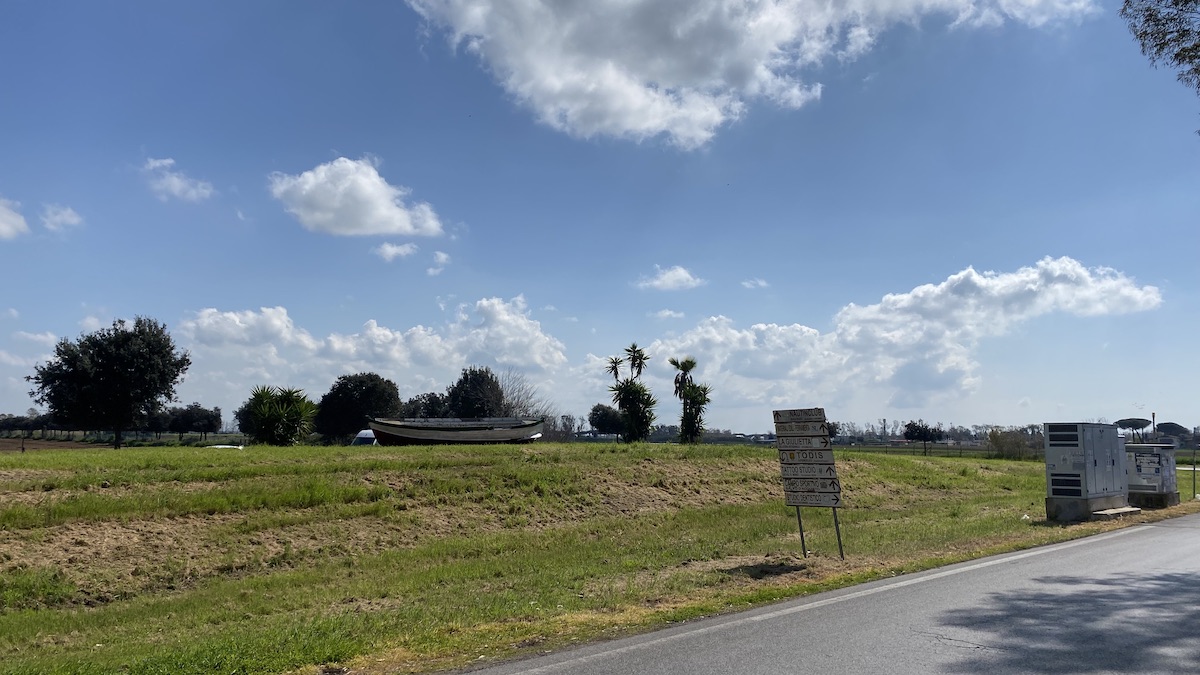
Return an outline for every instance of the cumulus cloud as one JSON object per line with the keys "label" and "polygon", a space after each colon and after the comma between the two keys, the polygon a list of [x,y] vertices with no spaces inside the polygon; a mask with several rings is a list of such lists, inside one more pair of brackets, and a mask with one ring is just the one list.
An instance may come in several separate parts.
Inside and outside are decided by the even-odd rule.
{"label": "cumulus cloud", "polygon": [[14,308],[8,308],[5,313],[9,318],[14,319],[19,319],[20,315],[19,311]]}
{"label": "cumulus cloud", "polygon": [[431,206],[426,202],[405,203],[410,189],[389,184],[379,173],[375,161],[368,158],[357,160],[341,157],[296,175],[277,172],[269,176],[269,191],[307,230],[337,235],[384,235],[433,236],[442,234],[442,224]]}
{"label": "cumulus cloud", "polygon": [[1054,312],[1086,317],[1151,310],[1162,304],[1162,294],[1155,286],[1140,286],[1120,272],[1104,267],[1090,268],[1071,258],[1045,258],[1035,265],[1007,273],[979,272],[970,267],[937,284],[922,285],[906,293],[887,294],[878,303],[862,306],[850,303],[835,316],[835,329],[825,334],[804,325],[757,324],[741,329],[726,317],[709,317],[681,335],[655,341],[648,349],[653,353],[696,355],[702,365],[698,377],[715,383],[729,397],[746,403],[779,404],[799,400],[835,400],[857,389],[886,391],[889,405],[898,408],[922,406],[939,397],[968,395],[978,384],[976,353],[980,340],[1005,335],[1017,325]]}
{"label": "cumulus cloud", "polygon": [[643,278],[636,284],[639,289],[668,290],[682,290],[694,288],[707,283],[681,266],[675,266],[665,269],[655,265],[656,273],[651,277]]}
{"label": "cumulus cloud", "polygon": [[20,203],[0,198],[0,240],[13,239],[30,231],[25,219],[18,211]]}
{"label": "cumulus cloud", "polygon": [[685,317],[683,312],[667,309],[663,309],[649,315],[660,320],[671,319],[680,319]]}
{"label": "cumulus cloud", "polygon": [[33,364],[34,360],[19,357],[4,350],[0,350],[0,365],[3,365],[15,367],[27,367]]}
{"label": "cumulus cloud", "polygon": [[40,333],[31,333],[23,331],[17,331],[13,336],[20,339],[47,346],[52,346],[56,344],[58,340],[57,336],[48,331]]}
{"label": "cumulus cloud", "polygon": [[753,289],[765,288],[769,287],[769,283],[760,278],[751,279],[742,281],[741,284],[744,288]]}
{"label": "cumulus cloud", "polygon": [[415,253],[418,249],[417,245],[410,243],[401,245],[397,245],[389,243],[384,243],[372,250],[372,252],[378,255],[389,263],[398,257],[406,257]]}
{"label": "cumulus cloud", "polygon": [[98,317],[93,315],[86,316],[78,322],[83,330],[89,332],[93,332],[105,326],[104,322]]}
{"label": "cumulus cloud", "polygon": [[407,0],[426,20],[445,30],[452,44],[476,56],[508,92],[546,125],[577,137],[610,136],[638,141],[662,135],[681,148],[692,149],[706,144],[722,126],[741,117],[750,103],[765,102],[785,108],[798,108],[820,97],[822,84],[808,81],[802,73],[830,59],[853,60],[868,52],[887,28],[900,23],[918,23],[923,16],[939,15],[962,27],[990,25],[1011,19],[1034,27],[1055,20],[1076,18],[1097,10],[1093,0],[868,0],[852,3],[824,3],[813,0],[598,0],[582,3],[485,0]]}
{"label": "cumulus cloud", "polygon": [[427,274],[431,276],[439,275],[449,263],[451,259],[448,253],[440,251],[435,251],[434,256],[434,261],[433,266],[427,269]]}
{"label": "cumulus cloud", "polygon": [[41,218],[43,226],[48,230],[57,232],[69,226],[77,226],[83,224],[83,219],[79,214],[69,207],[56,204],[48,204],[43,207]]}
{"label": "cumulus cloud", "polygon": [[151,158],[146,160],[141,170],[147,177],[150,188],[160,200],[165,201],[171,198],[192,202],[198,202],[209,198],[216,192],[209,182],[191,178],[181,171],[174,170],[175,160],[170,158],[156,159]]}
{"label": "cumulus cloud", "polygon": [[457,378],[462,368],[474,364],[544,373],[566,363],[565,346],[547,333],[532,316],[523,296],[510,299],[486,298],[469,305],[460,305],[452,320],[439,327],[418,326],[394,329],[370,319],[355,332],[336,332],[319,339],[295,323],[285,307],[266,307],[255,310],[222,311],[214,308],[203,309],[180,324],[181,344],[191,351],[196,365],[189,376],[193,385],[216,391],[212,398],[220,398],[223,390],[233,406],[239,404],[254,385],[266,382],[298,387],[318,396],[342,373],[367,371],[376,372],[400,382],[403,396],[444,389]]}

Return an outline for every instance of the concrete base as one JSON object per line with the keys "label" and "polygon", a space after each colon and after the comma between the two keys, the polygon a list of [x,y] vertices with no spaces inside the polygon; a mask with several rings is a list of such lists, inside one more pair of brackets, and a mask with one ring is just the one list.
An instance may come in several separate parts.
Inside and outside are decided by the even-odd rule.
{"label": "concrete base", "polygon": [[1046,506],[1047,520],[1059,522],[1079,522],[1091,520],[1093,512],[1128,507],[1128,502],[1125,494],[1118,494],[1088,499],[1082,498],[1049,497],[1045,499]]}
{"label": "concrete base", "polygon": [[1135,506],[1154,509],[1165,508],[1180,504],[1180,495],[1178,492],[1162,493],[1152,493],[1130,492],[1128,496],[1128,504]]}
{"label": "concrete base", "polygon": [[1093,512],[1091,515],[1091,520],[1113,520],[1120,517],[1137,514],[1141,513],[1142,509],[1137,507],[1128,506],[1125,507],[1109,509]]}

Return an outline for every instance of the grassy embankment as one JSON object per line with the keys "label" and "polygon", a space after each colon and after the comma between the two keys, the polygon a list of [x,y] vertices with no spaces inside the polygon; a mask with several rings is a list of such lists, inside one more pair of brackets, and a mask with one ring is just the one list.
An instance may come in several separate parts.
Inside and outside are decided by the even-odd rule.
{"label": "grassy embankment", "polygon": [[[165,448],[54,450],[0,456],[0,673],[222,673],[315,672],[318,664],[344,663],[359,672],[429,672],[544,650],[993,553],[1077,537],[1121,524],[1045,525],[1043,464],[982,459],[897,456],[838,450],[846,507],[840,511],[847,561],[839,561],[829,509],[803,510],[811,557],[801,557],[794,510],[784,507],[774,452],[760,447],[569,445],[414,448]],[[1170,512],[1197,510],[1191,503]]]}

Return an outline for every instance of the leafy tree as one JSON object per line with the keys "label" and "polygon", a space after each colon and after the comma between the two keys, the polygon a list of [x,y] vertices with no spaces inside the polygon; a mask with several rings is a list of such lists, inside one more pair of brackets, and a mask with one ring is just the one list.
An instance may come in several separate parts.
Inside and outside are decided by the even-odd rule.
{"label": "leafy tree", "polygon": [[1130,30],[1139,43],[1143,52],[1155,66],[1164,65],[1177,69],[1177,79],[1186,86],[1196,90],[1200,95],[1200,0],[1125,0],[1119,15],[1127,21]]}
{"label": "leafy tree", "polygon": [[[654,411],[657,402],[647,386],[638,380],[648,362],[649,356],[633,342],[625,351],[626,357],[611,357],[606,371],[614,376],[615,384],[610,386],[613,402],[622,415],[624,431],[624,441],[631,443],[648,439],[655,418]],[[624,362],[629,364],[629,374],[625,379],[620,379],[620,367]]]}
{"label": "leafy tree", "polygon": [[1191,434],[1190,430],[1180,424],[1172,422],[1164,422],[1157,425],[1156,430],[1163,435],[1181,438],[1185,437]]}
{"label": "leafy tree", "polygon": [[200,433],[203,440],[207,438],[207,434],[219,431],[221,424],[221,415],[220,408],[206,409],[195,401],[186,407],[174,407],[168,410],[169,418],[165,429],[177,434],[180,442],[185,434],[191,432]]}
{"label": "leafy tree", "polygon": [[121,320],[114,321],[111,327],[83,335],[75,343],[64,338],[56,345],[54,357],[46,364],[35,366],[35,374],[25,378],[35,386],[30,394],[36,402],[47,405],[52,416],[58,421],[83,429],[112,429],[114,447],[120,448],[124,432],[138,428],[175,396],[175,388],[192,362],[187,352],[178,353],[165,325],[147,317],[136,317],[132,326]]}
{"label": "leafy tree", "polygon": [[449,402],[446,395],[434,392],[430,392],[415,396],[402,404],[398,416],[405,418],[441,418],[450,416]]}
{"label": "leafy tree", "polygon": [[450,416],[464,418],[478,418],[502,416],[504,409],[504,395],[498,377],[487,367],[472,366],[463,370],[459,380],[448,389],[447,396]]}
{"label": "leafy tree", "polygon": [[144,426],[145,431],[153,434],[155,439],[161,438],[162,433],[170,430],[170,425],[172,418],[172,409],[168,410],[161,410],[153,414],[149,415]]}
{"label": "leafy tree", "polygon": [[364,428],[367,418],[390,417],[397,415],[401,407],[398,389],[394,382],[375,373],[360,373],[340,376],[320,400],[314,423],[315,430],[324,436],[345,441]]}
{"label": "leafy tree", "polygon": [[1131,436],[1141,439],[1141,430],[1151,425],[1151,420],[1143,418],[1124,418],[1116,421],[1115,425],[1120,429],[1131,431]]}
{"label": "leafy tree", "polygon": [[622,419],[621,414],[618,410],[608,405],[601,403],[596,403],[588,414],[588,424],[596,431],[602,434],[621,434],[624,428],[624,423]]}
{"label": "leafy tree", "polygon": [[1019,429],[1002,430],[998,427],[994,427],[987,433],[986,446],[990,454],[997,457],[1012,459],[1022,459],[1030,448],[1027,435]]}
{"label": "leafy tree", "polygon": [[932,427],[920,419],[916,421],[910,421],[904,425],[904,439],[911,441],[921,441],[923,445],[923,454],[928,454],[928,443],[941,440],[944,436],[944,432],[940,424],[935,427]]}
{"label": "leafy tree", "polygon": [[827,432],[831,439],[832,438],[838,436],[840,432],[841,428],[841,423],[832,421],[828,421],[824,424],[826,424]]}
{"label": "leafy tree", "polygon": [[279,446],[297,445],[312,432],[317,406],[304,395],[302,390],[291,388],[278,388],[262,385],[252,389],[251,396],[235,414],[241,431],[249,436],[252,443]]}

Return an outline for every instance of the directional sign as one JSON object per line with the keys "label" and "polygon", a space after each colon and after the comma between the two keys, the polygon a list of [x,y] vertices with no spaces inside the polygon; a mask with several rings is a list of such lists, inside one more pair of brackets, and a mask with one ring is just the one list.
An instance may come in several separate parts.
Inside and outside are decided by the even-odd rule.
{"label": "directional sign", "polygon": [[777,436],[776,448],[780,450],[805,449],[824,449],[830,447],[830,442],[827,436]]}
{"label": "directional sign", "polygon": [[829,479],[836,478],[836,470],[834,464],[781,464],[781,475],[784,479],[795,478],[822,478]]}
{"label": "directional sign", "polygon": [[817,507],[839,507],[841,500],[840,494],[834,493],[815,493],[793,492],[785,492],[785,505],[790,506]]}
{"label": "directional sign", "polygon": [[781,422],[775,424],[776,436],[828,436],[828,426],[823,422]]}
{"label": "directional sign", "polygon": [[832,450],[780,450],[779,455],[781,464],[834,464],[834,455]]}
{"label": "directional sign", "polygon": [[776,423],[787,422],[822,422],[826,421],[824,408],[808,408],[806,409],[776,410],[772,412]]}
{"label": "directional sign", "polygon": [[785,492],[826,493],[840,493],[841,489],[840,483],[835,479],[790,478],[784,478],[783,483]]}

